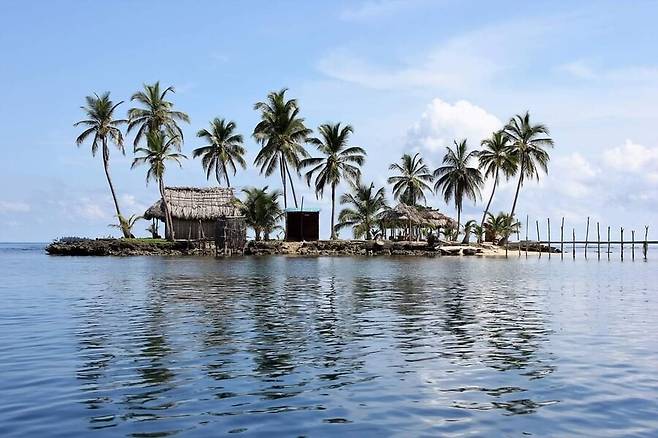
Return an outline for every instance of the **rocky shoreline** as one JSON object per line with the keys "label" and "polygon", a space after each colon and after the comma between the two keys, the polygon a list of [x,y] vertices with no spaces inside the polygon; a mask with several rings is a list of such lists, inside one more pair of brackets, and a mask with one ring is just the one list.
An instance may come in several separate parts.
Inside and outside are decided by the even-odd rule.
{"label": "rocky shoreline", "polygon": [[[387,256],[505,256],[505,248],[488,243],[480,244],[459,244],[445,242],[441,244],[430,245],[426,242],[342,240],[325,240],[306,242],[288,242],[277,240],[270,241],[249,241],[244,249],[244,255],[256,256],[275,255],[306,256]],[[51,255],[74,256],[184,256],[199,255],[216,256],[214,242],[183,241],[170,242],[161,240],[141,239],[77,239],[70,241],[56,241],[46,247],[46,252]],[[536,244],[529,244],[529,251],[536,252],[541,248]],[[549,247],[542,244],[541,250],[548,253]],[[518,251],[518,246],[508,248],[509,252]],[[550,248],[551,252],[557,252],[556,248]]]}

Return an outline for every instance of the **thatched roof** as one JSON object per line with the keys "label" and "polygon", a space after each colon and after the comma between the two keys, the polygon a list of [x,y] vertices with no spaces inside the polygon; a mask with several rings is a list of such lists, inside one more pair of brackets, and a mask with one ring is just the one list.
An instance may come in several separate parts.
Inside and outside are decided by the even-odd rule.
{"label": "thatched roof", "polygon": [[[174,218],[186,220],[216,220],[223,216],[239,216],[240,212],[236,205],[233,189],[216,187],[212,188],[177,187],[167,187],[165,190],[165,196],[168,202],[169,207]],[[160,199],[144,213],[144,218],[148,220],[155,218],[156,219],[164,220],[165,215],[161,200]]]}
{"label": "thatched roof", "polygon": [[456,224],[456,221],[435,209],[429,208],[420,208],[400,203],[393,208],[386,210],[380,218],[386,222],[406,222],[411,221],[414,225],[418,225],[438,227],[444,227]]}

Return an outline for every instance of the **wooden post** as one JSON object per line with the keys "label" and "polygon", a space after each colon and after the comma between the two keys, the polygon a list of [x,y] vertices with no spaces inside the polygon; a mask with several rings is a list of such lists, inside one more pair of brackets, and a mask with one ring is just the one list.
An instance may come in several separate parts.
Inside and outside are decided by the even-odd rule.
{"label": "wooden post", "polygon": [[611,241],[611,228],[609,225],[607,228],[607,256],[608,260],[610,260],[611,246],[610,239]]}
{"label": "wooden post", "polygon": [[537,242],[539,253],[539,258],[541,258],[542,252],[541,241],[540,237],[539,222],[540,221],[536,220],[537,238]]}
{"label": "wooden post", "polygon": [[561,234],[560,241],[560,245],[561,259],[565,258],[564,257],[564,217],[562,217],[561,225],[560,230],[560,236]]}
{"label": "wooden post", "polygon": [[623,227],[621,227],[620,232],[620,250],[621,258],[622,262],[624,258],[624,245],[623,234],[624,230]]}
{"label": "wooden post", "polygon": [[576,241],[575,228],[573,228],[573,233],[572,246],[572,250],[573,258],[575,261],[576,253]]}
{"label": "wooden post", "polygon": [[521,254],[521,248],[520,231],[520,227],[517,227],[517,232],[518,250],[518,255],[520,258]]}
{"label": "wooden post", "polygon": [[635,256],[635,230],[631,230],[632,238],[632,259],[634,262]]}
{"label": "wooden post", "polygon": [[529,215],[527,215],[526,218],[526,226],[525,245],[525,255],[527,259],[528,253],[528,247],[529,243],[528,241],[529,237],[528,232],[529,234]]}
{"label": "wooden post", "polygon": [[597,224],[597,249],[598,259],[600,260],[600,249],[601,244],[600,233],[600,225],[598,221]]}
{"label": "wooden post", "polygon": [[588,242],[589,233],[590,219],[588,215],[587,220],[586,230],[585,247],[584,252],[585,258],[587,258]]}
{"label": "wooden post", "polygon": [[645,234],[643,246],[643,254],[645,262],[647,260],[648,244],[648,226],[645,226]]}
{"label": "wooden post", "polygon": [[547,226],[548,248],[548,252],[549,260],[551,257],[551,235],[550,218],[547,218]]}

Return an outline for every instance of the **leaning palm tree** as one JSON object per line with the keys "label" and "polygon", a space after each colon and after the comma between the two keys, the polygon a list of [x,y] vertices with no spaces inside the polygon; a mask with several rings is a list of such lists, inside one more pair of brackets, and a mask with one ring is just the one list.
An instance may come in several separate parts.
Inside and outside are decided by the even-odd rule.
{"label": "leaning palm tree", "polygon": [[202,129],[197,132],[197,137],[202,138],[209,143],[205,146],[193,150],[193,158],[202,157],[202,165],[205,171],[208,180],[213,172],[219,185],[222,179],[226,181],[227,186],[231,187],[229,176],[229,171],[236,175],[236,163],[244,169],[246,168],[246,163],[243,157],[245,153],[242,135],[235,133],[236,124],[232,121],[226,121],[223,119],[215,118],[210,125],[210,130]]}
{"label": "leaning palm tree", "polygon": [[165,194],[164,176],[166,168],[167,161],[173,161],[182,167],[181,160],[188,157],[178,152],[178,145],[179,140],[175,137],[171,137],[162,131],[150,131],[146,134],[147,142],[147,147],[140,147],[135,150],[135,154],[143,154],[140,156],[135,156],[131,169],[142,164],[148,164],[149,168],[146,175],[146,183],[153,179],[157,180],[163,207],[165,214],[165,237],[172,242],[175,238],[171,213]]}
{"label": "leaning palm tree", "polygon": [[368,185],[364,184],[357,180],[351,184],[351,193],[346,193],[341,196],[340,203],[350,205],[339,212],[338,223],[335,227],[337,231],[346,227],[352,227],[354,237],[357,238],[365,237],[366,240],[371,240],[373,229],[379,226],[380,216],[386,207],[386,202],[384,188],[375,189],[374,182]]}
{"label": "leaning palm tree", "polygon": [[543,124],[531,125],[529,111],[522,115],[517,115],[511,119],[504,129],[505,133],[509,138],[511,144],[512,150],[511,154],[518,163],[519,177],[510,217],[514,217],[520,189],[526,178],[535,178],[539,179],[539,169],[548,172],[548,164],[550,157],[545,148],[553,148],[553,141],[549,136],[549,129]]}
{"label": "leaning palm tree", "polygon": [[125,218],[121,216],[118,218],[120,223],[119,225],[115,224],[110,224],[109,227],[116,228],[123,230],[128,230],[130,238],[134,238],[132,231],[137,221],[143,219],[143,216],[133,214],[129,218]]}
{"label": "leaning palm tree", "polygon": [[127,132],[131,132],[134,128],[138,128],[137,132],[134,139],[134,147],[137,148],[141,139],[145,137],[148,132],[155,131],[164,131],[168,136],[170,140],[175,140],[177,148],[183,141],[183,132],[177,122],[190,122],[189,116],[183,112],[173,110],[173,103],[166,99],[168,92],[175,93],[174,88],[170,86],[161,92],[159,81],[151,85],[145,83],[143,91],[136,92],[131,97],[131,101],[135,101],[143,106],[129,109],[128,114],[129,121]]}
{"label": "leaning palm tree", "polygon": [[349,125],[342,127],[340,123],[334,124],[324,124],[319,127],[320,138],[311,138],[307,141],[315,146],[326,157],[310,158],[305,159],[300,162],[300,168],[312,167],[306,174],[306,181],[310,187],[311,180],[315,177],[314,183],[316,195],[322,197],[325,187],[330,186],[331,190],[331,239],[336,239],[335,220],[335,202],[336,188],[342,180],[355,181],[360,177],[360,166],[364,163],[366,152],[361,147],[348,145],[348,140],[353,128]]}
{"label": "leaning palm tree", "polygon": [[454,141],[455,149],[447,148],[447,152],[443,159],[443,165],[435,170],[434,175],[436,179],[434,188],[436,192],[441,191],[446,202],[453,200],[458,213],[457,226],[457,236],[459,235],[461,215],[464,197],[476,201],[480,196],[480,188],[483,183],[482,175],[478,168],[469,166],[469,162],[478,155],[476,151],[468,152],[467,143],[465,139],[460,142]]}
{"label": "leaning palm tree", "polygon": [[110,93],[106,92],[101,95],[96,94],[86,97],[86,105],[81,107],[86,114],[87,118],[74,124],[74,126],[83,126],[84,130],[76,139],[76,143],[79,147],[88,137],[93,136],[91,147],[92,156],[95,156],[100,145],[102,149],[102,154],[104,170],[111,193],[116,211],[116,215],[119,221],[119,225],[125,238],[130,238],[130,230],[125,228],[122,221],[123,217],[120,210],[116,194],[109,171],[110,150],[108,144],[108,140],[112,141],[119,150],[125,155],[125,151],[123,143],[123,136],[119,126],[127,122],[126,120],[114,118],[114,111],[123,101],[119,102],[115,104],[110,98]]}
{"label": "leaning palm tree", "polygon": [[263,234],[266,241],[269,240],[270,233],[277,228],[277,224],[283,215],[283,211],[280,207],[278,199],[281,195],[281,191],[275,190],[268,193],[268,187],[266,186],[261,189],[253,187],[242,189],[246,196],[244,201],[239,202],[241,212],[245,218],[245,223],[255,231],[255,240],[260,241]]}
{"label": "leaning palm tree", "polygon": [[516,173],[518,165],[516,158],[512,153],[508,138],[504,131],[497,131],[492,134],[491,138],[481,141],[482,148],[478,153],[479,166],[484,174],[484,178],[493,178],[494,182],[490,197],[484,211],[480,226],[483,227],[493,199],[497,187],[500,179],[500,172],[507,180]]}
{"label": "leaning palm tree", "polygon": [[277,92],[269,92],[266,101],[255,103],[254,109],[260,111],[261,120],[254,129],[253,136],[261,145],[261,149],[255,159],[255,164],[260,166],[260,172],[269,176],[278,169],[281,176],[283,191],[284,205],[287,209],[287,184],[289,181],[295,205],[297,208],[297,200],[293,182],[290,171],[290,166],[297,172],[301,160],[309,156],[303,145],[312,131],[305,126],[304,119],[300,117],[298,104],[296,99],[286,100],[285,94],[288,89],[284,88]]}
{"label": "leaning palm tree", "polygon": [[404,154],[401,158],[400,163],[392,163],[388,169],[398,171],[400,174],[389,177],[387,181],[389,184],[393,184],[393,195],[403,203],[409,205],[415,205],[420,201],[426,202],[425,192],[433,189],[427,184],[433,182],[433,177],[431,172],[418,152],[413,157],[408,154]]}

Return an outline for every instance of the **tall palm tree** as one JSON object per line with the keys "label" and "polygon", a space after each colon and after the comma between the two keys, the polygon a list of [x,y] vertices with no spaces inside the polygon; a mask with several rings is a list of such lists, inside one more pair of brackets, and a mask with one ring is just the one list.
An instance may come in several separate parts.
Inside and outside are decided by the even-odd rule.
{"label": "tall palm tree", "polygon": [[424,162],[419,153],[416,153],[413,157],[408,154],[404,154],[401,158],[400,163],[394,163],[389,166],[389,170],[395,170],[400,174],[389,177],[387,181],[389,184],[393,184],[393,193],[395,198],[408,205],[415,205],[420,201],[426,202],[425,192],[433,189],[427,184],[433,182],[433,177],[429,168]]}
{"label": "tall palm tree", "polygon": [[171,86],[161,91],[160,85],[159,81],[151,85],[145,83],[143,91],[136,92],[131,96],[131,100],[141,104],[143,108],[137,107],[129,109],[128,114],[129,121],[127,132],[131,132],[134,128],[138,127],[136,135],[134,139],[134,148],[137,148],[140,141],[149,131],[164,131],[168,136],[170,140],[175,140],[175,146],[179,147],[183,140],[183,132],[177,122],[190,122],[189,116],[183,112],[173,110],[173,103],[166,99],[168,92],[174,93],[175,89]]}
{"label": "tall palm tree", "polygon": [[208,180],[213,172],[218,183],[221,184],[221,180],[224,179],[228,187],[231,187],[229,176],[229,171],[236,175],[236,163],[244,169],[246,168],[246,163],[243,157],[245,153],[242,135],[235,133],[236,124],[232,121],[227,121],[223,119],[215,118],[210,125],[210,130],[202,129],[197,132],[197,137],[202,138],[210,143],[193,151],[193,158],[202,157],[202,165],[206,173]]}
{"label": "tall palm tree", "polygon": [[441,191],[446,202],[453,200],[458,213],[457,226],[457,235],[459,235],[461,214],[464,197],[468,198],[475,201],[480,197],[480,188],[483,183],[482,174],[478,168],[469,166],[469,162],[473,159],[477,157],[477,151],[468,152],[468,147],[465,139],[460,142],[454,141],[455,149],[447,148],[447,152],[443,159],[443,165],[435,170],[434,177],[437,178],[434,188],[436,192]]}
{"label": "tall palm tree", "polygon": [[275,190],[268,192],[268,187],[266,186],[261,189],[253,187],[242,189],[246,196],[244,201],[240,201],[240,209],[245,218],[246,224],[255,230],[255,240],[260,241],[262,233],[264,236],[265,240],[269,240],[269,235],[273,230],[277,228],[277,224],[283,215],[283,211],[280,207],[278,199],[281,195],[281,191]]}
{"label": "tall palm tree", "polygon": [[300,162],[300,168],[313,167],[306,174],[306,180],[310,187],[311,181],[315,175],[314,183],[316,195],[322,197],[325,186],[331,186],[331,239],[336,239],[335,220],[335,202],[336,188],[343,178],[353,182],[360,177],[360,166],[364,163],[366,152],[361,147],[348,145],[349,136],[353,132],[353,128],[349,125],[342,127],[340,123],[334,124],[323,124],[318,128],[321,138],[311,138],[307,141],[315,146],[326,157],[310,158],[305,159]]}
{"label": "tall palm tree", "polygon": [[304,119],[300,117],[298,104],[296,99],[286,100],[285,94],[288,89],[284,88],[279,91],[269,93],[266,101],[256,103],[253,108],[260,112],[261,120],[254,129],[253,136],[261,145],[261,149],[255,159],[255,164],[260,166],[260,172],[269,177],[277,168],[280,173],[283,187],[284,207],[287,208],[287,183],[290,183],[295,205],[297,208],[297,201],[293,182],[290,171],[290,165],[297,172],[301,159],[309,157],[303,145],[312,131],[305,126]]}
{"label": "tall palm tree", "polygon": [[164,173],[165,175],[167,161],[173,161],[182,167],[181,160],[188,157],[178,152],[178,147],[179,141],[176,137],[172,137],[162,131],[148,131],[146,135],[147,141],[147,147],[138,147],[134,153],[143,155],[135,156],[131,169],[142,164],[148,164],[149,168],[146,175],[146,180],[147,184],[152,179],[157,180],[163,206],[165,213],[166,226],[165,233],[166,238],[173,241],[175,238],[171,213],[165,194]]}
{"label": "tall palm tree", "polygon": [[130,230],[125,227],[114,187],[109,170],[110,150],[108,144],[108,139],[125,155],[122,132],[119,125],[125,124],[126,120],[114,118],[114,112],[119,105],[123,103],[123,100],[115,104],[110,98],[110,93],[106,92],[101,95],[96,94],[86,97],[86,105],[80,108],[86,113],[87,119],[75,123],[74,126],[83,126],[84,130],[76,139],[76,143],[79,147],[88,137],[93,136],[91,147],[92,156],[95,156],[100,145],[102,149],[103,166],[106,177],[111,193],[120,227],[125,238],[130,238]]}
{"label": "tall palm tree", "polygon": [[518,163],[518,169],[519,177],[512,208],[510,214],[511,218],[514,218],[518,198],[520,189],[526,178],[535,178],[539,179],[539,169],[548,172],[548,164],[550,157],[545,148],[553,148],[553,141],[549,136],[549,130],[544,124],[531,124],[529,112],[524,113],[526,114],[514,116],[504,128],[505,133],[509,138],[512,149],[512,155]]}
{"label": "tall palm tree", "polygon": [[497,131],[492,134],[491,138],[482,140],[481,144],[482,148],[478,153],[479,166],[484,174],[484,178],[493,178],[494,182],[491,194],[483,214],[480,227],[483,227],[493,199],[497,187],[499,183],[501,170],[503,175],[508,180],[517,170],[518,164],[510,146],[508,138],[504,131]]}
{"label": "tall palm tree", "polygon": [[355,238],[365,237],[366,241],[372,239],[372,231],[378,224],[380,215],[386,207],[386,202],[384,188],[375,189],[374,183],[364,184],[357,180],[351,184],[351,193],[346,193],[341,196],[340,203],[350,205],[339,212],[338,223],[335,227],[337,231],[343,228],[351,226]]}

